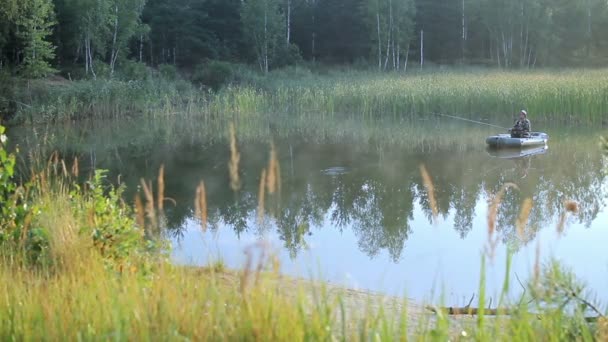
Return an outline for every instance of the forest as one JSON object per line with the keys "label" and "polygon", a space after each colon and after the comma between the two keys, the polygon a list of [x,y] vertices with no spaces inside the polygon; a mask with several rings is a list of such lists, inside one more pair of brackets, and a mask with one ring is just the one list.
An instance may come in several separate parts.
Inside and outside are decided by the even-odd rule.
{"label": "forest", "polygon": [[402,71],[425,66],[468,65],[514,69],[563,66],[590,67],[606,65],[608,46],[608,3],[603,0],[284,0],[0,0],[0,69],[29,78],[36,78],[59,72],[74,78],[85,77],[96,78],[99,73],[112,76],[116,69],[138,67],[139,63],[154,67],[173,65],[186,73],[211,60],[253,65],[262,72],[288,65],[303,64],[346,65],[359,68]]}

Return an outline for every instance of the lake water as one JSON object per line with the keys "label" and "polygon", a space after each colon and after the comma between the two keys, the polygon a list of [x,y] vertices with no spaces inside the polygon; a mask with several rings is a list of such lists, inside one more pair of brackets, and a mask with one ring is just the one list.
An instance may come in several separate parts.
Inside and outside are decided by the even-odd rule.
{"label": "lake water", "polygon": [[[598,147],[599,136],[604,132],[589,128],[545,127],[550,136],[549,148],[523,158],[486,151],[484,143],[485,136],[496,133],[495,129],[452,121],[400,121],[344,118],[313,122],[295,121],[287,117],[282,120],[242,120],[237,123],[238,144],[241,155],[240,172],[242,187],[238,192],[231,191],[228,173],[229,146],[226,124],[178,117],[89,122],[45,127],[14,128],[10,133],[13,141],[19,144],[23,153],[46,155],[56,148],[68,159],[78,155],[83,172],[97,168],[109,169],[112,182],[119,178],[127,185],[126,200],[133,200],[140,178],[154,180],[161,164],[165,165],[166,195],[176,202],[166,204],[166,233],[173,243],[172,255],[176,263],[203,265],[220,258],[230,268],[241,268],[247,259],[244,251],[263,240],[280,261],[282,272],[295,276],[312,277],[351,287],[407,296],[417,300],[438,300],[443,293],[447,305],[464,305],[472,295],[478,293],[482,257],[494,252],[487,265],[487,290],[495,299],[504,281],[507,252],[512,253],[511,291],[513,296],[522,291],[514,276],[524,281],[531,276],[538,247],[543,261],[553,257],[563,261],[602,299],[608,300],[608,295],[601,292],[608,284],[608,254],[604,248],[608,239],[607,182],[604,175],[606,165]],[[261,171],[267,166],[271,140],[276,145],[280,168],[281,190],[275,195],[266,194],[263,221],[259,222],[258,197]],[[488,247],[488,201],[508,183],[515,183],[519,189],[508,189],[498,210],[495,248]],[[208,229],[203,233],[199,219],[194,217],[194,200],[197,184],[205,180],[209,217]],[[425,165],[433,182],[437,214],[435,219],[419,165]],[[528,197],[534,203],[524,232],[517,232],[516,224],[523,203]],[[577,201],[578,213],[565,213],[565,200]],[[563,232],[558,234],[557,227],[564,214],[566,219]]]}

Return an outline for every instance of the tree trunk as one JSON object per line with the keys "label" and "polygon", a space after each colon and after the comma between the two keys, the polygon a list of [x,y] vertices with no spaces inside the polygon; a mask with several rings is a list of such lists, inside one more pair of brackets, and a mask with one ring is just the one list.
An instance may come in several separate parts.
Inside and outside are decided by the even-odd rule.
{"label": "tree trunk", "polygon": [[589,60],[590,54],[590,47],[592,39],[592,20],[591,6],[588,0],[587,3],[588,6],[587,11],[587,36],[586,51],[586,55]]}
{"label": "tree trunk", "polygon": [[378,62],[379,72],[382,68],[382,64],[381,61],[382,57],[381,42],[381,35],[380,24],[380,20],[379,7],[376,14],[377,20],[377,26],[378,46]]}
{"label": "tree trunk", "polygon": [[265,3],[264,14],[264,45],[263,49],[264,49],[263,53],[264,63],[264,72],[268,74],[268,43],[269,45],[268,36],[268,21],[267,8]]}
{"label": "tree trunk", "polygon": [[424,64],[424,32],[425,31],[421,30],[420,35],[420,66],[421,70]]}
{"label": "tree trunk", "polygon": [[410,46],[408,43],[408,48],[407,48],[405,61],[404,66],[404,73],[408,72],[407,71],[408,62],[409,58]]}
{"label": "tree trunk", "polygon": [[96,79],[96,74],[94,70],[92,54],[91,47],[91,42],[90,35],[88,32],[87,35],[85,43],[85,57],[88,61],[86,64],[90,70],[92,74],[94,79]]}
{"label": "tree trunk", "polygon": [[118,7],[116,4],[115,8],[115,12],[114,31],[113,36],[111,53],[110,60],[110,75],[114,75],[115,63],[117,58],[118,52],[117,42],[118,26]]}
{"label": "tree trunk", "polygon": [[461,59],[463,64],[464,64],[465,54],[465,43],[467,39],[465,10],[465,0],[462,0],[462,28],[461,49]]}
{"label": "tree trunk", "polygon": [[143,34],[140,34],[139,45],[139,62],[142,63],[143,61]]}
{"label": "tree trunk", "polygon": [[89,71],[89,67],[88,50],[88,34],[86,38],[85,36],[84,44],[85,64],[85,75],[88,75]]}
{"label": "tree trunk", "polygon": [[291,0],[287,0],[287,13],[286,15],[287,25],[286,40],[288,46],[290,44],[291,24]]}
{"label": "tree trunk", "polygon": [[390,50],[392,33],[393,26],[392,28],[392,0],[389,0],[389,21],[387,31],[387,41],[386,56],[384,64],[384,70],[388,69],[387,68],[388,63],[390,54]]}
{"label": "tree trunk", "polygon": [[316,1],[313,1],[312,4],[313,7],[311,13],[312,11],[312,24],[311,45],[311,52],[313,64],[316,62],[316,19],[315,15],[316,5]]}
{"label": "tree trunk", "polygon": [[396,64],[396,70],[399,71],[400,69],[400,43],[397,43],[397,47]]}

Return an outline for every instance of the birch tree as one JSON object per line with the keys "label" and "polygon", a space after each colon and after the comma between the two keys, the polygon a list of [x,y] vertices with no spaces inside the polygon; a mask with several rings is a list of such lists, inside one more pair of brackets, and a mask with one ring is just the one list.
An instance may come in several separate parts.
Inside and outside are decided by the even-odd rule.
{"label": "birch tree", "polygon": [[409,54],[409,47],[413,32],[415,9],[413,1],[409,0],[369,0],[367,4],[368,27],[370,28],[371,37],[371,41],[376,52],[377,64],[379,70],[385,70],[389,69],[397,70],[401,69],[401,56]]}
{"label": "birch tree", "polygon": [[140,33],[140,40],[143,39],[141,35],[145,28],[141,28],[141,15],[145,4],[145,0],[113,0],[111,6],[111,13],[110,17],[111,29],[111,36],[109,60],[110,70],[110,74],[114,73],[116,62],[120,53],[125,50],[130,40],[138,33]]}
{"label": "birch tree", "polygon": [[259,66],[263,72],[268,73],[270,67],[276,54],[279,44],[285,44],[283,27],[284,19],[283,15],[280,11],[280,4],[279,0],[248,0],[243,6],[241,15],[244,29],[246,36],[250,38],[253,45]]}
{"label": "birch tree", "polygon": [[98,57],[105,55],[107,48],[108,37],[112,34],[111,28],[113,23],[112,18],[112,3],[107,0],[66,0],[66,6],[72,8],[77,16],[74,21],[78,34],[78,38],[82,43],[82,47],[81,52],[84,56],[85,66],[85,75],[91,74],[95,79],[97,77],[94,66],[94,60]]}

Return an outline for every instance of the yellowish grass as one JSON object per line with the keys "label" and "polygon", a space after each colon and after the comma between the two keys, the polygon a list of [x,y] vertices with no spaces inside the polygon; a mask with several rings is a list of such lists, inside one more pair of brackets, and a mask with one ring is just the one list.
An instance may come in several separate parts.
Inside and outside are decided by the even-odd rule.
{"label": "yellowish grass", "polygon": [[138,192],[135,196],[135,206],[136,222],[138,226],[138,227],[143,228],[145,227],[145,210],[139,193]]}
{"label": "yellowish grass", "polygon": [[525,231],[531,211],[533,206],[533,202],[531,198],[526,198],[523,203],[520,212],[516,225],[517,232],[520,240],[523,241],[525,240]]}
{"label": "yellowish grass", "polygon": [[564,203],[564,210],[560,216],[560,218],[558,222],[556,230],[559,235],[562,235],[565,229],[566,224],[568,216],[568,214],[574,214],[578,213],[579,209],[579,206],[577,202],[572,200],[566,200]]}
{"label": "yellowish grass", "polygon": [[206,193],[204,181],[201,181],[199,185],[196,190],[195,203],[195,213],[196,217],[200,219],[202,231],[205,232],[207,229],[207,210]]}
{"label": "yellowish grass", "polygon": [[420,172],[422,177],[423,183],[427,191],[430,206],[432,211],[433,219],[436,221],[438,214],[438,208],[435,196],[435,192],[434,185],[432,179],[425,166],[422,163],[419,168],[420,168]]}
{"label": "yellowish grass", "polygon": [[519,189],[517,185],[513,183],[505,183],[501,189],[492,199],[489,206],[487,219],[488,223],[488,251],[490,256],[493,257],[497,242],[497,239],[494,239],[494,235],[496,230],[496,222],[498,214],[498,209],[502,201],[502,199],[507,189],[512,188]]}
{"label": "yellowish grass", "polygon": [[164,178],[164,165],[161,165],[157,181],[158,188],[157,199],[158,210],[163,212],[164,208],[164,198],[165,200],[164,193],[165,189]]}
{"label": "yellowish grass", "polygon": [[265,191],[266,169],[263,169],[261,175],[258,194],[258,207],[257,212],[258,220],[258,224],[262,224],[264,219],[265,203]]}
{"label": "yellowish grass", "polygon": [[279,173],[279,162],[278,162],[276,149],[274,143],[271,143],[270,157],[269,160],[267,178],[267,189],[269,194],[274,194],[280,186],[279,183],[280,176]]}
{"label": "yellowish grass", "polygon": [[238,191],[241,185],[240,181],[239,172],[240,154],[237,147],[236,134],[234,123],[231,123],[229,128],[230,148],[229,174],[230,178],[230,185],[233,191]]}
{"label": "yellowish grass", "polygon": [[75,157],[72,166],[71,171],[73,176],[77,178],[79,177],[79,164],[78,157]]}
{"label": "yellowish grass", "polygon": [[156,212],[154,204],[154,199],[153,192],[152,183],[147,183],[143,178],[140,181],[146,200],[145,205],[145,210],[150,223],[152,227],[157,227]]}

